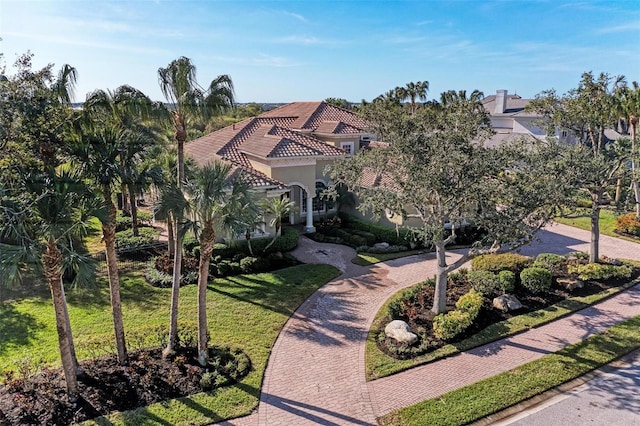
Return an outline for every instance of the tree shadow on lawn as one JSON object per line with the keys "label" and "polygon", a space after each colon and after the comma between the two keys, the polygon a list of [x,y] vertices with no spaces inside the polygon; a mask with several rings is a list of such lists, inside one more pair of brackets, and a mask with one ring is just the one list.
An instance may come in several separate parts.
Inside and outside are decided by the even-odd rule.
{"label": "tree shadow on lawn", "polygon": [[0,356],[12,345],[22,346],[28,344],[32,339],[35,332],[40,329],[44,328],[44,324],[37,321],[35,317],[27,313],[19,312],[14,305],[6,303],[7,304],[0,304]]}

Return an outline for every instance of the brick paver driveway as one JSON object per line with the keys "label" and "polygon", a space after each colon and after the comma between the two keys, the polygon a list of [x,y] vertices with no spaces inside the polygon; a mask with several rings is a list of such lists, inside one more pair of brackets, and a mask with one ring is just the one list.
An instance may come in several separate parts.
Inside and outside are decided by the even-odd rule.
{"label": "brick paver driveway", "polygon": [[[369,383],[365,381],[364,358],[367,332],[379,308],[396,291],[433,275],[435,263],[433,254],[414,256],[366,267],[359,267],[348,262],[354,255],[353,250],[341,246],[314,243],[304,237],[295,253],[302,261],[334,264],[342,270],[343,274],[314,293],[289,320],[275,343],[266,371],[258,413],[225,423],[229,425],[375,425],[377,417],[394,410],[441,394],[515,367],[579,340],[632,316],[640,314],[640,286],[595,306],[542,327],[452,357]],[[523,248],[520,252],[530,255],[542,252],[566,253],[578,250],[588,251],[589,232],[555,223],[539,233],[540,241]],[[600,243],[601,254],[613,257],[640,259],[640,245],[602,235]],[[460,254],[450,253],[449,261],[453,261]]]}

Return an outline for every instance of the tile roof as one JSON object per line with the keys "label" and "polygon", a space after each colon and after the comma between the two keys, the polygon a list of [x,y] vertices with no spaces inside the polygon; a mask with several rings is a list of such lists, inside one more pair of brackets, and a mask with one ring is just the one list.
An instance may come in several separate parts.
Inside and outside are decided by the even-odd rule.
{"label": "tile roof", "polygon": [[345,152],[313,136],[313,132],[325,134],[354,134],[363,133],[364,121],[350,111],[335,107],[324,102],[296,102],[261,114],[257,117],[249,118],[194,140],[185,145],[185,154],[192,158],[197,165],[202,166],[216,159],[230,162],[250,174],[256,186],[285,185],[252,168],[249,157],[270,158],[325,157],[343,157]]}

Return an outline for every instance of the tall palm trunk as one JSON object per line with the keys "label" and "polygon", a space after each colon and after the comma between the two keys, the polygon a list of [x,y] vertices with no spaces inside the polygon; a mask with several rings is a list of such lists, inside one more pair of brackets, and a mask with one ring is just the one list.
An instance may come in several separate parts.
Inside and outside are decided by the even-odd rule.
{"label": "tall palm trunk", "polygon": [[212,222],[206,222],[200,238],[201,249],[198,273],[198,362],[204,367],[208,361],[208,341],[207,337],[208,331],[207,327],[206,302],[206,295],[208,279],[208,274],[210,261],[213,251],[215,240],[215,231]]}
{"label": "tall palm trunk", "polygon": [[76,369],[77,365],[73,348],[72,334],[66,306],[66,299],[62,282],[62,274],[61,270],[62,256],[54,240],[48,240],[46,251],[43,257],[44,272],[51,292],[55,314],[55,319],[62,365],[66,384],[68,397],[71,402],[75,402],[78,398],[79,392]]}
{"label": "tall palm trunk", "polygon": [[[163,352],[163,356],[166,358],[174,354],[178,341],[178,326],[177,322],[178,316],[180,283],[183,252],[182,243],[182,237],[179,231],[178,215],[171,215],[168,219],[168,234],[170,253],[173,249],[173,266],[172,289],[170,312],[169,337],[167,345]],[[184,174],[184,144],[186,140],[186,130],[181,115],[174,115],[175,133],[175,137],[177,144],[177,182],[179,190],[183,190]],[[172,245],[172,237],[174,245]]]}
{"label": "tall palm trunk", "polygon": [[636,126],[638,122],[638,117],[633,114],[630,118],[630,125],[632,145],[631,172],[632,170],[632,185],[634,193],[635,203],[636,218],[640,218],[640,191],[636,174],[636,133]]}
{"label": "tall palm trunk", "polygon": [[[182,257],[182,238],[180,233],[176,233],[174,240],[173,254],[174,252],[173,267],[172,287],[170,313],[169,336],[167,346],[163,352],[163,357],[167,358],[175,354],[175,350],[178,343],[178,310]],[[172,223],[170,218],[168,223]]]}
{"label": "tall palm trunk", "polygon": [[172,216],[167,218],[168,249],[168,253],[170,257],[173,257],[175,252],[175,242],[173,220]]}
{"label": "tall palm trunk", "polygon": [[121,365],[125,365],[128,360],[125,340],[124,329],[121,305],[120,286],[115,244],[115,232],[116,208],[113,202],[112,197],[111,188],[107,185],[103,185],[103,192],[105,205],[108,211],[106,221],[102,223],[103,236],[105,245],[106,257],[110,291],[110,299],[112,310],[112,314],[114,325],[115,338],[118,361]]}
{"label": "tall palm trunk", "polygon": [[595,199],[592,206],[592,211],[590,216],[591,224],[590,250],[589,257],[589,263],[596,263],[599,258],[599,220],[601,207],[600,204],[600,195],[596,193]]}
{"label": "tall palm trunk", "polygon": [[132,223],[132,232],[135,237],[139,235],[137,215],[137,209],[135,193],[135,188],[133,184],[128,184],[127,191],[130,199],[130,203],[131,207],[130,207]]}
{"label": "tall palm trunk", "polygon": [[444,241],[435,242],[437,263],[436,270],[436,281],[433,305],[432,310],[435,314],[440,314],[446,312],[446,293],[448,274],[446,262],[446,251]]}

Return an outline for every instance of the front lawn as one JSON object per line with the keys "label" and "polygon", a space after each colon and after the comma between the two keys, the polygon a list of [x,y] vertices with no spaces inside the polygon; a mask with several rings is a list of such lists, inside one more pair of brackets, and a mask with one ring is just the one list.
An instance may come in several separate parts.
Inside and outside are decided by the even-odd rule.
{"label": "front lawn", "polygon": [[[625,235],[619,234],[615,232],[616,226],[616,219],[619,215],[614,211],[606,209],[602,209],[600,213],[599,228],[601,234],[638,243],[640,239]],[[562,224],[579,228],[587,231],[591,231],[590,214],[590,209],[577,208],[572,211],[567,213],[567,215],[578,216],[569,218],[561,217],[554,218],[555,221]]]}
{"label": "front lawn", "polygon": [[380,418],[379,423],[384,426],[439,425],[458,425],[467,424],[512,406],[583,375],[624,355],[640,348],[640,315],[624,322],[586,340],[511,370],[429,400],[392,412]]}
{"label": "front lawn", "polygon": [[[327,265],[300,265],[271,273],[238,276],[215,280],[210,284],[207,298],[210,339],[211,344],[238,347],[249,355],[253,368],[247,377],[234,386],[150,406],[122,414],[113,414],[102,420],[97,420],[97,424],[144,424],[152,421],[167,424],[204,424],[249,414],[258,405],[260,389],[268,356],[279,332],[289,317],[302,302],[319,287],[339,275],[339,270]],[[0,304],[0,371],[25,369],[25,365],[35,365],[41,360],[49,365],[59,366],[59,357],[52,305],[45,292],[39,295],[4,301]],[[79,358],[89,358],[113,351],[113,342],[107,279],[99,278],[96,288],[68,292],[69,312]],[[147,284],[141,272],[130,271],[121,275],[124,322],[130,345],[135,345],[144,340],[143,336],[157,333],[158,328],[167,327],[171,289],[155,288]],[[181,289],[179,321],[182,326],[195,327],[197,320],[196,300],[197,296],[196,286],[186,286]]]}

